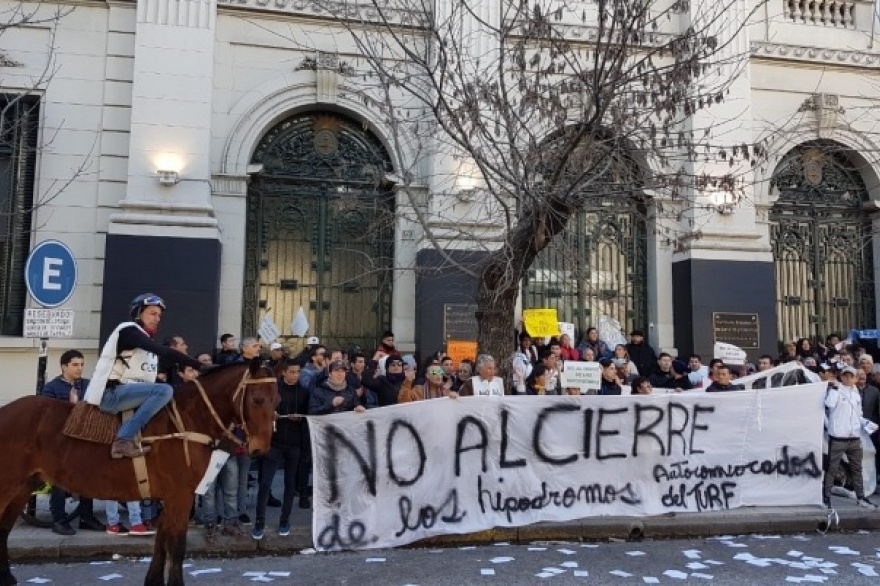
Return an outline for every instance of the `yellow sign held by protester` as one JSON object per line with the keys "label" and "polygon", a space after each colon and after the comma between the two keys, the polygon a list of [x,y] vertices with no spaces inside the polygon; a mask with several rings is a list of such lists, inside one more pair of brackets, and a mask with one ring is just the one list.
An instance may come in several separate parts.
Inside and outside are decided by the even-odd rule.
{"label": "yellow sign held by protester", "polygon": [[531,337],[552,337],[560,335],[560,328],[556,309],[550,308],[542,309],[529,309],[523,310],[523,322],[524,328]]}

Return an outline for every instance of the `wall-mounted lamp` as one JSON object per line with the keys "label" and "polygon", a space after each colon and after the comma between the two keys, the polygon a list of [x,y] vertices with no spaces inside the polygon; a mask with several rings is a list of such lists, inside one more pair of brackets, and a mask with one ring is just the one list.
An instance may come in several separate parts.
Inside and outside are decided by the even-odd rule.
{"label": "wall-mounted lamp", "polygon": [[462,202],[473,202],[476,198],[476,196],[479,190],[475,185],[471,187],[461,187],[456,190],[455,194],[458,200]]}
{"label": "wall-mounted lamp", "polygon": [[714,206],[716,212],[722,215],[728,215],[733,213],[735,209],[735,205],[732,203],[721,203]]}
{"label": "wall-mounted lamp", "polygon": [[177,171],[169,170],[158,170],[157,173],[159,183],[164,186],[171,186],[175,185],[180,182],[179,176]]}

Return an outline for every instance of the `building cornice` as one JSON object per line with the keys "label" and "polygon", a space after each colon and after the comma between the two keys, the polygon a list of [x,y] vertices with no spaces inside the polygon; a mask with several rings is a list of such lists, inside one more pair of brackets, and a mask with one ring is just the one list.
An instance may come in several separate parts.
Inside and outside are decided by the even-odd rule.
{"label": "building cornice", "polygon": [[880,63],[880,52],[824,48],[759,41],[752,41],[751,46],[751,54],[755,58],[782,59],[803,62],[811,62],[856,67],[877,67]]}
{"label": "building cornice", "polygon": [[317,3],[312,0],[217,0],[218,8],[235,9],[264,12],[311,18],[338,18],[342,15],[355,22],[369,22],[395,24],[403,26],[413,26],[419,24],[419,18],[406,6],[396,7],[389,3],[381,12],[371,3],[362,3],[338,1],[329,1]]}

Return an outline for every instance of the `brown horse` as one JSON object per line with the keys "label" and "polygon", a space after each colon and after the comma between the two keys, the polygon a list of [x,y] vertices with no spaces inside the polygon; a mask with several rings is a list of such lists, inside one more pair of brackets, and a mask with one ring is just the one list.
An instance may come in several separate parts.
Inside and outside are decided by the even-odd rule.
{"label": "brown horse", "polygon": [[[17,584],[9,565],[8,537],[32,490],[44,480],[58,485],[73,493],[101,499],[125,501],[140,500],[140,496],[131,459],[111,459],[109,445],[68,438],[61,433],[72,406],[62,401],[29,395],[0,408],[0,444],[4,452],[0,482],[0,586]],[[220,439],[231,424],[243,425],[250,454],[259,455],[268,451],[273,429],[274,414],[279,398],[275,376],[257,360],[217,368],[201,376],[199,382],[205,390],[208,401],[204,400],[195,383],[186,383],[173,394],[186,430]],[[153,450],[145,457],[152,498],[162,500],[164,507],[154,544],[154,553],[144,582],[146,586],[166,585],[165,568],[168,564],[167,585],[176,586],[184,584],[182,566],[185,553],[187,527],[195,489],[206,471],[213,447],[188,441],[189,466],[182,439],[166,439],[152,443]],[[156,415],[142,433],[146,437],[177,432],[167,408]]]}

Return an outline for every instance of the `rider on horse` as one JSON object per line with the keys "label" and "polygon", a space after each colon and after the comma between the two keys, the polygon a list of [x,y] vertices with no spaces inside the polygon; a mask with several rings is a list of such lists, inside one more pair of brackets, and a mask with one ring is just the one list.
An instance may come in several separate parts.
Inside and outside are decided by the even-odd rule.
{"label": "rider on horse", "polygon": [[171,400],[173,392],[170,385],[156,382],[159,355],[182,368],[191,368],[197,371],[201,365],[198,361],[169,347],[158,344],[153,339],[166,306],[161,297],[148,293],[135,297],[130,304],[130,314],[132,321],[126,321],[117,326],[104,345],[91,380],[84,397],[85,401],[99,407],[102,411],[115,414],[132,409],[137,409],[132,417],[122,423],[111,448],[111,458],[138,457],[150,451],[150,446],[136,446],[134,439],[152,418]]}

